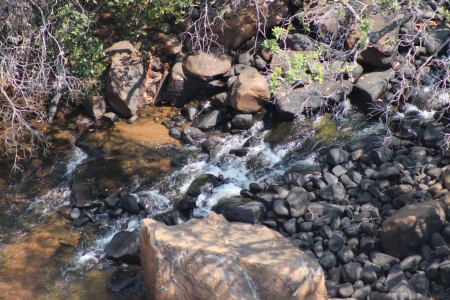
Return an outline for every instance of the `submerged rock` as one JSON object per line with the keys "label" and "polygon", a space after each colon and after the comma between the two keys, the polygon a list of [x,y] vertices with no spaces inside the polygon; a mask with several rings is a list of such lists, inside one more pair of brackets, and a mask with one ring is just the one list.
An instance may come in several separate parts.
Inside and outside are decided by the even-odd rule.
{"label": "submerged rock", "polygon": [[210,192],[216,187],[219,185],[219,179],[215,176],[211,174],[203,174],[199,176],[190,184],[188,191],[188,195],[192,197],[198,197],[201,193],[205,191]]}
{"label": "submerged rock", "polygon": [[327,296],[324,273],[316,261],[290,244],[279,234],[265,227],[239,223],[229,223],[221,216],[212,213],[203,220],[193,219],[181,226],[168,227],[152,219],[145,219],[141,224],[141,245],[145,284],[148,299],[244,299],[248,300],[255,299],[268,300],[279,299],[326,300]]}

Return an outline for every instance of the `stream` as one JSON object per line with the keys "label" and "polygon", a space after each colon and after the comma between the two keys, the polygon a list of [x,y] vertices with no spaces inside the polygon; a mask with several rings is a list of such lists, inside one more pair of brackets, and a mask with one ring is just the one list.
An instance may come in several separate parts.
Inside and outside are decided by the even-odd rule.
{"label": "stream", "polygon": [[[200,174],[211,174],[224,177],[223,183],[210,192],[199,195],[193,217],[200,218],[206,216],[217,203],[224,199],[236,196],[252,182],[264,183],[281,182],[290,174],[292,179],[299,174],[307,175],[320,171],[323,154],[331,147],[342,145],[353,139],[372,134],[386,134],[386,129],[383,124],[368,121],[362,114],[350,110],[337,119],[330,115],[295,120],[290,122],[274,121],[270,115],[259,121],[249,130],[236,134],[212,132],[209,139],[212,146],[206,154],[199,145],[182,146],[168,139],[167,129],[153,120],[156,115],[167,115],[170,111],[149,107],[146,122],[129,125],[122,120],[119,124],[106,126],[104,121],[92,121],[83,116],[83,112],[68,111],[57,121],[58,125],[49,134],[58,135],[53,156],[47,158],[48,164],[32,163],[22,177],[3,185],[0,198],[2,213],[0,217],[0,299],[143,299],[142,281],[133,289],[120,293],[109,291],[106,283],[120,264],[105,258],[104,248],[116,233],[123,230],[131,231],[138,228],[143,218],[161,218],[171,210],[173,205],[184,198],[190,185]],[[148,160],[150,173],[132,177],[126,168],[122,169],[131,183],[122,189],[136,196],[145,209],[139,216],[124,215],[116,219],[109,218],[107,214],[93,214],[93,221],[84,227],[74,228],[69,217],[71,204],[71,181],[83,168],[100,169],[97,151],[87,151],[85,147],[77,147],[75,142],[79,137],[89,133],[96,134],[96,141],[106,137],[115,144],[91,143],[103,150],[101,158],[117,159],[122,157],[118,148],[132,147],[113,140],[120,137],[120,130],[127,135],[133,135],[126,130],[134,130],[140,141],[134,143],[153,150],[138,159]],[[141,133],[155,127],[164,138],[160,144],[147,143],[154,135],[147,137]],[[250,139],[249,153],[242,158],[228,153],[233,149],[241,148]],[[170,160],[182,158],[184,166],[176,168],[170,166]],[[140,149],[128,148],[123,151],[133,156]]]}

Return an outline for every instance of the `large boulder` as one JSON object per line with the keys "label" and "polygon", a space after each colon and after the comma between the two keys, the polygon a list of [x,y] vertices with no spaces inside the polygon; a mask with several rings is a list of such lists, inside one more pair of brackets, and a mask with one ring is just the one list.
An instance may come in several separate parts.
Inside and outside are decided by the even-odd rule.
{"label": "large boulder", "polygon": [[222,46],[226,49],[235,49],[254,36],[261,30],[268,29],[280,24],[287,15],[289,7],[288,1],[282,0],[275,0],[273,1],[267,1],[259,3],[257,7],[253,6],[248,7],[248,9],[243,9],[239,14],[235,14],[229,18],[224,18],[223,22],[218,22],[211,26],[211,30],[217,37],[215,43]]}
{"label": "large boulder", "polygon": [[385,71],[377,71],[373,72],[363,75],[359,78],[352,91],[350,95],[351,102],[366,113],[373,113],[374,106],[380,102],[382,97],[387,90],[388,86],[388,81],[394,77],[395,73],[392,69]]}
{"label": "large boulder", "polygon": [[106,98],[112,109],[124,117],[129,118],[136,114],[138,108],[140,103],[142,94],[141,91],[146,74],[144,71],[144,67],[140,59],[137,55],[136,49],[127,41],[123,41],[115,44],[105,52],[107,55],[112,56],[112,63],[107,74],[106,81]]}
{"label": "large boulder", "polygon": [[167,89],[163,96],[164,101],[165,101],[176,107],[181,107],[189,101],[190,97],[197,93],[204,88],[205,82],[199,79],[196,79],[185,75],[183,69],[183,65],[181,62],[177,62],[172,68],[167,80]]}
{"label": "large boulder", "polygon": [[185,73],[191,77],[205,81],[210,81],[216,76],[221,75],[227,73],[231,69],[232,63],[232,58],[227,54],[217,48],[213,48],[207,53],[203,52],[196,55],[192,55],[188,56],[184,64]]}
{"label": "large boulder", "polygon": [[269,84],[264,76],[258,73],[256,69],[252,68],[248,68],[241,73],[233,85],[230,103],[232,107],[242,113],[257,113],[263,106],[267,104],[270,98]]}
{"label": "large boulder", "polygon": [[212,213],[206,219],[192,219],[183,225],[168,227],[161,223],[151,219],[145,219],[141,224],[141,252],[147,298],[152,300],[171,299],[244,299],[248,300],[255,299],[268,300],[279,299],[326,300],[327,296],[324,273],[316,261],[289,243],[278,233],[263,226],[238,223],[228,223],[223,216]]}
{"label": "large boulder", "polygon": [[112,259],[127,263],[133,263],[140,264],[140,248],[139,243],[140,235],[139,231],[135,230],[131,232],[129,231],[123,231],[116,233],[112,239],[105,248],[105,252],[108,257]]}
{"label": "large boulder", "polygon": [[285,118],[293,118],[305,111],[311,111],[335,104],[343,100],[345,95],[351,91],[352,87],[350,81],[338,82],[325,81],[324,83],[314,82],[305,87],[300,88],[289,91],[289,93],[283,92],[277,93],[275,106],[279,115]]}
{"label": "large boulder", "polygon": [[445,207],[443,203],[439,201],[428,201],[423,203],[411,204],[400,209],[383,222],[381,230],[381,239],[383,248],[386,253],[395,257],[404,258],[415,253],[416,249],[421,245],[429,241],[433,233],[439,231],[445,219]]}

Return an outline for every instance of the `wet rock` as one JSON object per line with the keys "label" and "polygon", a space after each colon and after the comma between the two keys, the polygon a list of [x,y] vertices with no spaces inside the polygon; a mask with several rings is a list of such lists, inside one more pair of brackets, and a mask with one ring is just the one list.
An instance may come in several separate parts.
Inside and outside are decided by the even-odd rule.
{"label": "wet rock", "polygon": [[140,213],[140,209],[139,204],[135,197],[136,196],[134,196],[130,194],[126,194],[121,196],[120,203],[121,206],[124,210],[133,215],[137,215]]}
{"label": "wet rock", "polygon": [[176,128],[171,128],[169,131],[169,135],[174,138],[176,139],[180,139],[181,138],[181,134],[180,130],[179,130]]}
{"label": "wet rock", "polygon": [[383,222],[381,230],[381,236],[383,248],[385,252],[396,257],[406,257],[415,254],[416,249],[421,245],[429,241],[433,233],[439,231],[445,219],[444,205],[438,201],[428,201],[423,203],[411,204],[400,209]]}
{"label": "wet rock", "polygon": [[113,208],[117,206],[120,201],[120,198],[119,198],[115,196],[109,196],[107,197],[106,197],[104,201],[106,205],[110,208]]}
{"label": "wet rock", "polygon": [[105,203],[100,203],[96,209],[95,212],[97,214],[105,214],[107,212],[108,208]]}
{"label": "wet rock", "polygon": [[203,192],[210,192],[216,187],[219,185],[219,181],[217,177],[211,174],[202,174],[197,177],[191,184],[188,189],[188,195],[192,197],[197,197]]}
{"label": "wet rock", "polygon": [[136,114],[140,102],[141,94],[141,90],[145,76],[144,68],[140,59],[136,56],[137,50],[127,41],[123,41],[115,44],[105,51],[106,55],[112,56],[112,63],[106,77],[106,99],[115,112],[117,112],[127,118],[129,118]]}
{"label": "wet rock", "polygon": [[[327,299],[323,271],[310,257],[288,243],[277,233],[265,227],[239,223],[227,223],[223,217],[212,213],[203,220],[193,219],[181,226],[173,226],[168,228],[163,224],[150,219],[145,219],[142,224],[142,234],[141,243],[143,256],[142,261],[147,295],[152,299],[171,299],[182,296],[188,299],[196,298],[203,299],[211,299],[215,298],[226,299],[230,297],[248,299],[304,299],[313,298],[319,300]],[[270,256],[275,250],[277,252],[276,261]],[[279,272],[280,268],[288,270],[284,275]],[[154,274],[169,274],[169,276],[154,276]],[[293,296],[292,288],[299,292]],[[225,287],[217,291],[217,286]],[[157,288],[164,285],[166,289]],[[296,262],[302,261],[301,266]]]}
{"label": "wet rock", "polygon": [[181,109],[181,112],[186,119],[187,120],[191,122],[196,118],[198,111],[197,106],[191,103],[186,105]]}
{"label": "wet rock", "polygon": [[240,129],[248,129],[252,127],[255,121],[255,120],[252,114],[239,114],[235,116],[234,116],[232,120],[232,123],[233,127]]}
{"label": "wet rock", "polygon": [[240,203],[229,206],[226,210],[222,213],[226,219],[230,222],[239,222],[253,224],[261,224],[265,217],[266,213],[266,209],[264,205],[260,202],[254,201],[249,202]]}
{"label": "wet rock", "polygon": [[114,272],[112,276],[108,281],[108,287],[111,291],[116,292],[122,291],[135,285],[138,279],[137,276],[137,272],[134,270],[129,270],[126,268],[120,268]]}
{"label": "wet rock", "polygon": [[244,157],[248,154],[249,150],[249,149],[244,148],[242,149],[234,149],[230,150],[230,152],[228,153],[235,155],[239,157]]}
{"label": "wet rock", "polygon": [[79,218],[73,222],[73,226],[78,227],[82,227],[88,224],[90,220],[90,218],[86,216],[84,216]]}
{"label": "wet rock", "polygon": [[223,117],[219,110],[212,110],[208,112],[203,114],[202,114],[196,118],[192,124],[192,126],[202,130],[209,130],[213,128],[222,123],[223,119]]}
{"label": "wet rock", "polygon": [[201,130],[194,127],[186,126],[183,130],[181,134],[181,139],[184,143],[189,144],[194,144],[199,143],[205,139],[206,138],[206,134],[201,131]]}
{"label": "wet rock", "polygon": [[70,215],[71,219],[74,220],[78,219],[81,216],[81,212],[82,213],[80,209],[75,207],[71,212]]}
{"label": "wet rock", "polygon": [[270,98],[270,92],[268,83],[263,75],[259,74],[257,70],[252,68],[249,68],[241,73],[236,81],[233,85],[230,102],[232,107],[242,113],[253,113],[258,112],[261,108],[267,104]]}
{"label": "wet rock", "polygon": [[109,216],[109,217],[113,218],[117,218],[121,216],[125,213],[124,209],[123,209],[119,207],[115,208],[114,208],[110,210],[108,214]]}
{"label": "wet rock", "polygon": [[112,259],[127,263],[138,264],[140,263],[140,246],[139,242],[140,238],[140,232],[136,230],[131,232],[129,231],[122,231],[115,234],[111,241],[106,245],[105,250],[106,256]]}

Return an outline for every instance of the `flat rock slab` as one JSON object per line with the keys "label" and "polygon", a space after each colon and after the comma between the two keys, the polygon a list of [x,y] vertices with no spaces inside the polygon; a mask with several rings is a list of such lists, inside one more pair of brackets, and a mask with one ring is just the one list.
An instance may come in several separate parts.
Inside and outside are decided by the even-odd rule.
{"label": "flat rock slab", "polygon": [[284,299],[323,300],[327,299],[324,273],[316,261],[291,244],[278,233],[263,226],[238,223],[228,223],[223,216],[212,213],[206,219],[193,219],[179,226],[168,226],[151,219],[144,219],[141,224],[141,250],[147,298],[157,300],[168,299],[259,299],[263,300]]}

